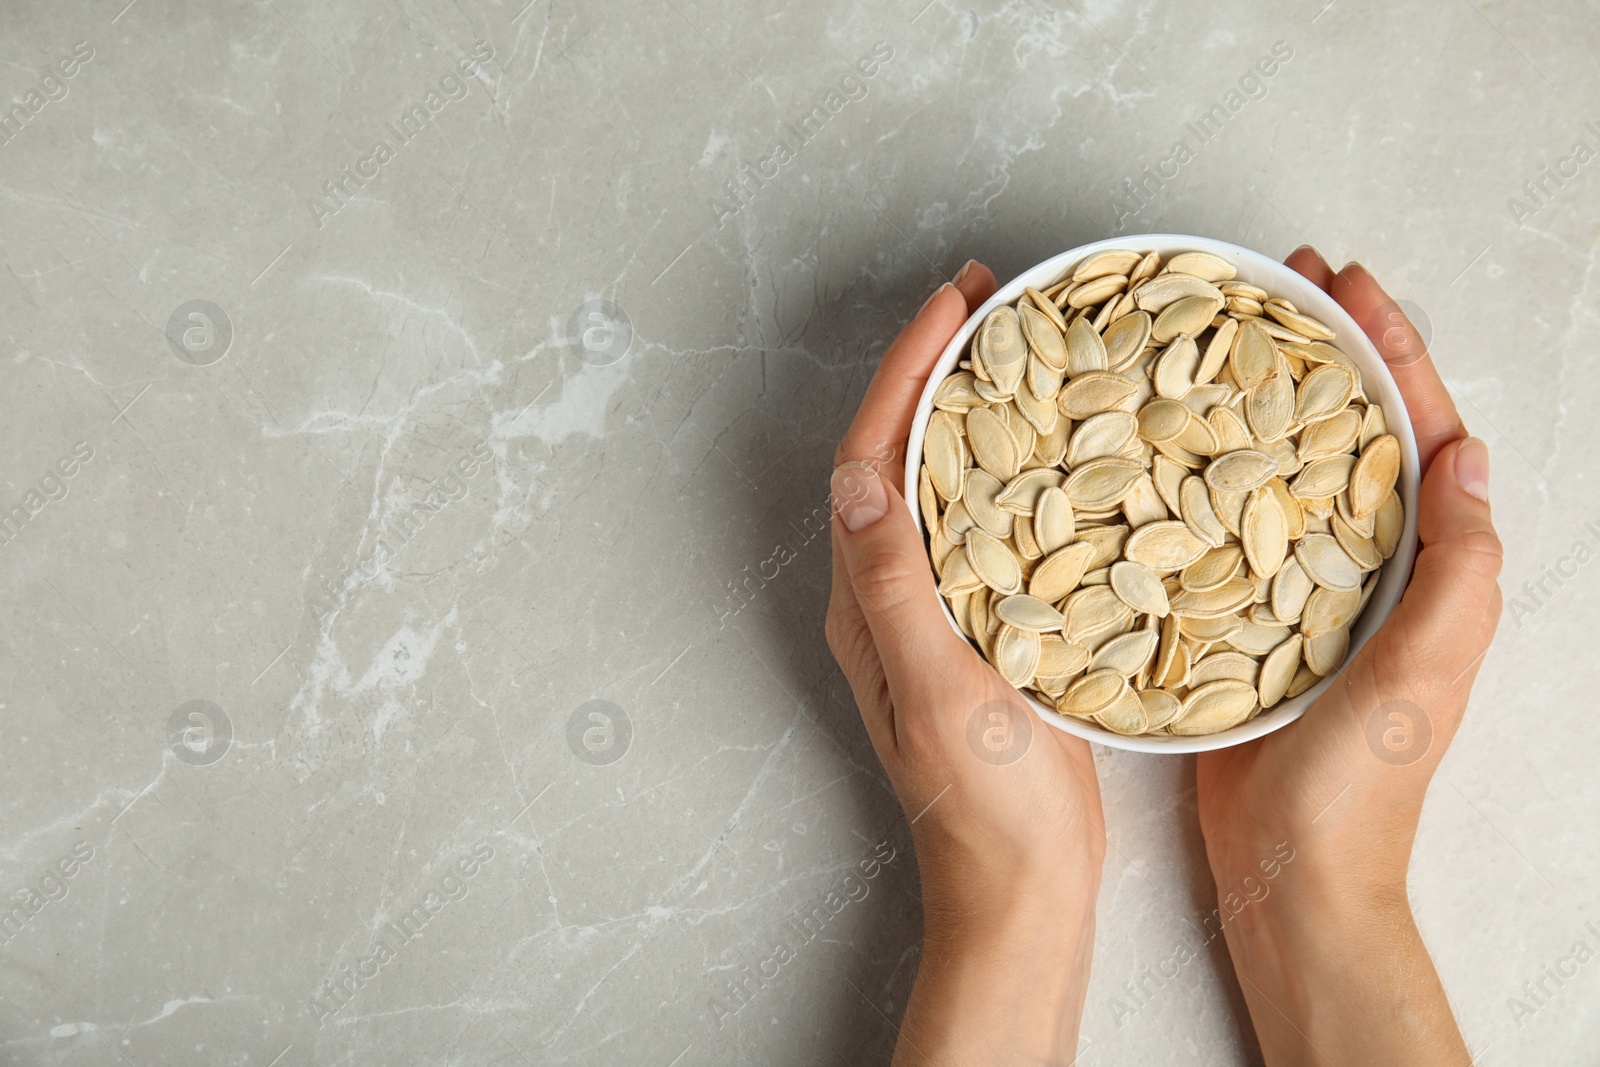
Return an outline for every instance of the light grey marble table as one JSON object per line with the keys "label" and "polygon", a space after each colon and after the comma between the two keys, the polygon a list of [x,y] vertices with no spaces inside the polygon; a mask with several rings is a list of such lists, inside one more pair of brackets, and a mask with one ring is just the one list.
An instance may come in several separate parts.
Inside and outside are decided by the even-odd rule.
{"label": "light grey marble table", "polygon": [[[1303,242],[1369,265],[1421,320],[1469,425],[1491,443],[1508,609],[1462,730],[1431,792],[1411,878],[1419,919],[1480,1065],[1591,1064],[1600,1031],[1600,965],[1574,949],[1600,950],[1594,655],[1600,518],[1594,487],[1600,332],[1600,5],[1588,3],[1064,3],[743,4],[680,0],[580,6],[569,0],[10,0],[0,33],[0,323],[4,621],[0,655],[0,886],[0,1061],[24,1064],[883,1064],[917,966],[921,921],[910,837],[821,635],[828,580],[825,487],[833,450],[888,339],[937,282],[976,255],[1003,277],[1089,238],[1163,230],[1218,236],[1280,257]],[[1080,1064],[1235,1064],[1259,1059],[1223,947],[1159,976],[1214,903],[1195,824],[1192,760],[1099,751],[1111,842]]]}

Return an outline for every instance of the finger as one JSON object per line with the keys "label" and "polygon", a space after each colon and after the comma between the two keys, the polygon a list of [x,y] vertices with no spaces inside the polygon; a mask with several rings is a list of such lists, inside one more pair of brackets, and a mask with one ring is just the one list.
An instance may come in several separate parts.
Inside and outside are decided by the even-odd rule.
{"label": "finger", "polygon": [[888,685],[898,704],[907,699],[913,702],[939,688],[957,658],[973,654],[970,646],[956,634],[941,611],[936,587],[926,551],[903,499],[892,484],[866,463],[850,463],[835,469],[832,481],[835,514],[834,529],[848,581],[872,634]]}
{"label": "finger", "polygon": [[1329,290],[1333,280],[1334,273],[1331,267],[1321,255],[1311,245],[1303,245],[1288,256],[1284,263],[1325,291]]}
{"label": "finger", "polygon": [[991,270],[974,260],[969,260],[954,277],[953,283],[966,299],[969,316],[997,291],[997,284]]}
{"label": "finger", "polygon": [[831,534],[832,566],[831,591],[826,623],[826,634],[830,649],[848,680],[867,731],[882,758],[893,751],[892,739],[891,704],[882,694],[883,668],[872,639],[872,635],[850,582],[836,525]]}
{"label": "finger", "polygon": [[1423,480],[1418,509],[1418,533],[1423,546],[1402,600],[1376,637],[1385,659],[1391,654],[1399,658],[1407,675],[1415,678],[1426,693],[1452,690],[1481,659],[1500,617],[1498,578],[1502,564],[1502,546],[1494,528],[1488,498],[1489,455],[1485,444],[1475,437],[1443,446]]}
{"label": "finger", "polygon": [[934,363],[967,317],[966,304],[955,287],[949,283],[940,287],[888,348],[835,455],[835,465],[851,461],[892,462],[901,456],[918,400]]}
{"label": "finger", "polygon": [[1359,263],[1348,264],[1334,277],[1331,294],[1362,328],[1384,359],[1404,399],[1416,435],[1422,470],[1428,470],[1440,448],[1448,443],[1468,436],[1457,409],[1425,348],[1424,342],[1411,322]]}

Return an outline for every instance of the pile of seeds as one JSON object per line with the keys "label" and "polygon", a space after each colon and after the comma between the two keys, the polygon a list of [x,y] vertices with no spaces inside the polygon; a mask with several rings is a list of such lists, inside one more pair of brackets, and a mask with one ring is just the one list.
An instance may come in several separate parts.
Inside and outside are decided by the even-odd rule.
{"label": "pile of seeds", "polygon": [[1007,681],[1059,710],[1121,734],[1202,735],[1230,729],[1341,668],[1350,632],[1402,535],[1399,444],[1329,327],[1255,285],[1235,280],[1234,266],[1210,254],[1106,251],[1090,256],[1058,283],[991,312],[974,335],[968,359],[938,386],[925,439],[918,497],[940,590],[960,628]]}

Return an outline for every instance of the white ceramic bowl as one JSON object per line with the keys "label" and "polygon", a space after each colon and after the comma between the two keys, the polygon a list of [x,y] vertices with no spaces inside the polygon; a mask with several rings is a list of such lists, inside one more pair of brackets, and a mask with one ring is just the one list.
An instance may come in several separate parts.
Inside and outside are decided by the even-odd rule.
{"label": "white ceramic bowl", "polygon": [[[1112,248],[1160,252],[1164,259],[1183,251],[1209,252],[1235,265],[1238,279],[1260,286],[1327,324],[1336,334],[1333,344],[1349,355],[1361,371],[1367,395],[1382,405],[1389,430],[1399,440],[1403,456],[1397,488],[1404,506],[1405,523],[1400,545],[1384,567],[1377,589],[1351,631],[1350,656],[1354,656],[1395,607],[1409,579],[1416,551],[1416,514],[1420,474],[1416,440],[1403,399],[1387,367],[1358,324],[1330,296],[1284,264],[1256,252],[1213,239],[1175,234],[1144,234],[1104,240],[1072,249],[1034,266],[1006,284],[968,319],[935,364],[921,397],[909,436],[904,495],[919,530],[923,530],[917,489],[926,427],[933,410],[933,395],[938,383],[955,370],[980,322],[997,306],[1016,303],[1026,287],[1043,289],[1088,255]],[[1151,753],[1188,753],[1225,748],[1266,735],[1298,719],[1336,677],[1337,672],[1298,697],[1286,699],[1239,726],[1214,734],[1194,737],[1118,735],[1085,720],[1068,717],[1027,696],[1030,705],[1044,721],[1071,734],[1115,748]],[[960,632],[942,596],[940,605],[953,628]]]}

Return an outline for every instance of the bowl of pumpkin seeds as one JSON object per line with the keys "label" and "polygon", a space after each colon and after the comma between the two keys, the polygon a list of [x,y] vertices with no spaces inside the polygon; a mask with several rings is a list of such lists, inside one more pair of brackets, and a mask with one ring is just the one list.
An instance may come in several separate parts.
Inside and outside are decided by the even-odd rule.
{"label": "bowl of pumpkin seeds", "polygon": [[1146,235],[1093,243],[1048,259],[999,289],[961,328],[929,375],[909,437],[904,495],[927,545],[943,609],[952,626],[1053,726],[1101,744],[1135,751],[1181,753],[1222,748],[1261,736],[1295,721],[1335,679],[1400,599],[1415,557],[1419,460],[1409,418],[1394,379],[1362,330],[1330,296],[1280,262],[1225,242],[1188,235]]}

